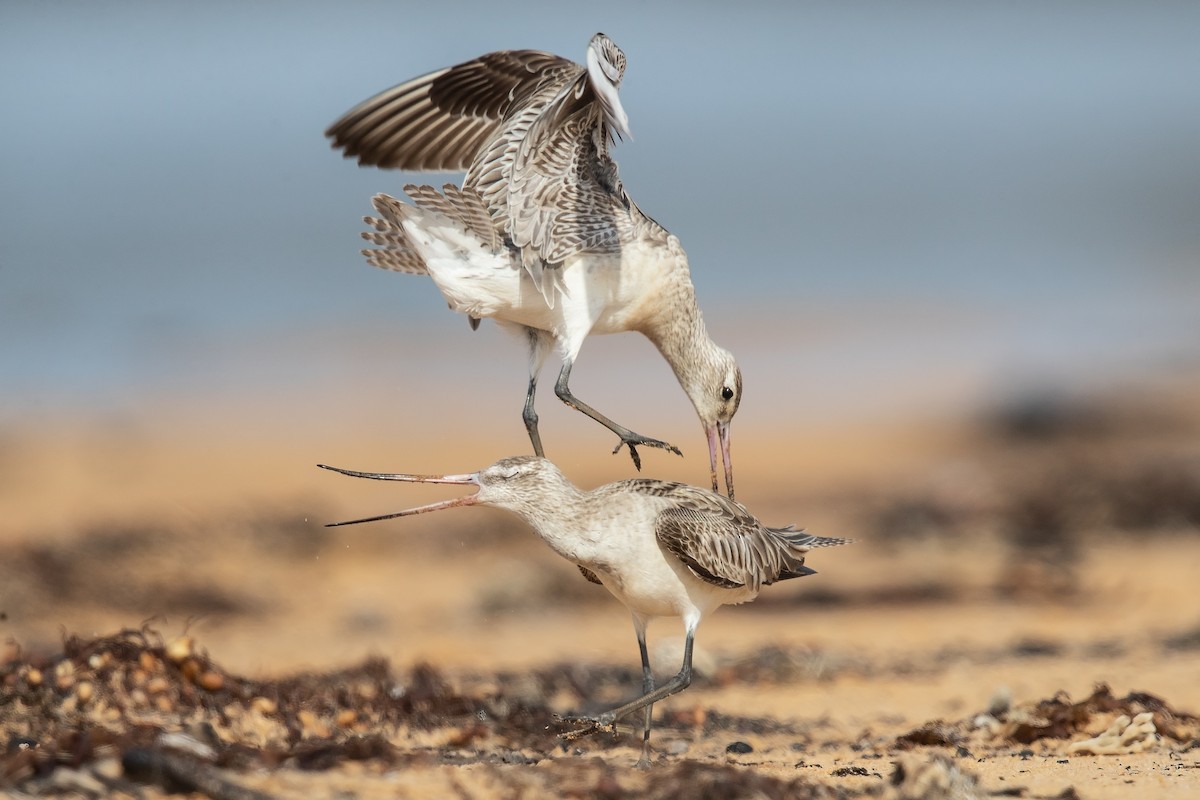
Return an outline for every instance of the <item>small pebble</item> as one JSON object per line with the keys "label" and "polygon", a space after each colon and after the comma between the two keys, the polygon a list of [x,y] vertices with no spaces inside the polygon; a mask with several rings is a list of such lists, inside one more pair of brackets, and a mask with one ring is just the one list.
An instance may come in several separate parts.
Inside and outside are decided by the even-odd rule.
{"label": "small pebble", "polygon": [[166,748],[183,752],[203,760],[215,760],[218,754],[213,747],[184,732],[163,732],[158,737],[157,744]]}
{"label": "small pebble", "polygon": [[193,641],[191,637],[184,636],[173,640],[166,648],[166,656],[174,663],[179,664],[185,661],[192,655],[193,649]]}
{"label": "small pebble", "polygon": [[55,683],[58,689],[65,690],[71,687],[75,682],[75,671],[73,663],[69,661],[61,661],[55,668]]}
{"label": "small pebble", "polygon": [[223,688],[224,682],[221,674],[211,671],[207,671],[199,676],[198,683],[205,690],[211,692],[216,692]]}
{"label": "small pebble", "polygon": [[195,659],[188,658],[181,663],[180,667],[180,671],[184,678],[194,684],[199,678],[201,670],[199,663]]}
{"label": "small pebble", "polygon": [[92,697],[94,692],[94,688],[92,683],[88,681],[82,681],[75,687],[75,692],[81,704],[86,704]]}
{"label": "small pebble", "polygon": [[726,753],[743,754],[747,754],[753,752],[753,747],[748,743],[741,741],[736,741],[729,744],[725,749]]}
{"label": "small pebble", "polygon": [[683,755],[689,750],[689,743],[682,739],[673,739],[665,743],[665,752],[671,755]]}
{"label": "small pebble", "polygon": [[312,737],[325,738],[330,736],[331,732],[329,728],[326,724],[319,720],[315,713],[307,709],[303,709],[297,713],[297,718],[301,724],[304,734]]}
{"label": "small pebble", "polygon": [[274,700],[260,696],[253,698],[250,705],[256,711],[264,715],[270,715],[276,713],[278,706]]}

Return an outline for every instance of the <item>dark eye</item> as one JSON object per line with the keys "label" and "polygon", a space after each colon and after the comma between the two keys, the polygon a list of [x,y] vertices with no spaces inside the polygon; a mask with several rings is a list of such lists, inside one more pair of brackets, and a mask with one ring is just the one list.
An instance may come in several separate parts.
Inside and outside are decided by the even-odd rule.
{"label": "dark eye", "polygon": [[727,401],[733,398],[734,394],[734,390],[727,386],[722,388],[721,393],[722,398]]}

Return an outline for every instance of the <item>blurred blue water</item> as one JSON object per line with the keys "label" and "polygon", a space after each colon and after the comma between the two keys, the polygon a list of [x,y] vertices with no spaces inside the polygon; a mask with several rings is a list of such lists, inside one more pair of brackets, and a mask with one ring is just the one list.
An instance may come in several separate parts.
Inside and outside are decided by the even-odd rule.
{"label": "blurred blue water", "polygon": [[[389,330],[456,325],[431,285],[371,270],[361,263],[357,233],[371,193],[398,190],[411,176],[360,169],[327,148],[324,127],[360,99],[403,79],[495,49],[534,47],[581,59],[591,33],[604,29],[625,49],[630,61],[622,93],[635,138],[617,149],[623,179],[640,206],[682,238],[707,315],[729,330],[744,320],[778,320],[763,331],[763,352],[782,362],[799,353],[830,370],[887,362],[984,360],[998,370],[1095,371],[1196,355],[1200,337],[1200,5],[1192,3],[607,3],[600,5],[461,3],[7,3],[0,11],[0,202],[0,412],[57,406],[123,405],[144,388],[184,382],[196,392],[238,381],[321,380],[320,373],[297,377],[313,336],[367,325]],[[297,349],[289,358],[229,372],[204,353],[254,352],[255,342],[291,340]],[[833,313],[870,332],[832,345],[790,323]],[[946,325],[929,327],[930,309],[948,310]]]}

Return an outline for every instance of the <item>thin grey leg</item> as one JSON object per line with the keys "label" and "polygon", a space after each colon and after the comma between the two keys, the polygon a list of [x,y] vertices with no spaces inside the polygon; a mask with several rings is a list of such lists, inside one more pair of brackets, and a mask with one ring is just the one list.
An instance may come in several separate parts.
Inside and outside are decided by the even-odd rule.
{"label": "thin grey leg", "polygon": [[616,721],[625,717],[634,712],[645,708],[685,689],[690,685],[693,676],[692,665],[692,656],[694,636],[694,630],[688,630],[686,634],[683,663],[680,671],[666,683],[619,707],[597,717],[596,721],[600,727],[609,727]]}
{"label": "thin grey leg", "polygon": [[530,350],[529,361],[529,382],[522,417],[536,455],[545,458],[538,427],[539,418],[534,405],[538,377],[548,351],[553,340],[546,332],[530,327],[522,327],[528,341]]}
{"label": "thin grey leg", "polygon": [[539,419],[534,406],[537,381],[537,375],[533,374],[530,378],[522,416],[535,453],[538,457],[545,457],[538,428]]}
{"label": "thin grey leg", "polygon": [[622,440],[612,452],[617,453],[622,446],[627,446],[636,468],[641,471],[641,460],[635,446],[642,445],[664,449],[682,456],[681,451],[675,446],[665,442],[640,435],[616,423],[576,398],[569,389],[569,379],[572,366],[572,362],[565,362],[558,377],[555,388],[556,395],[567,405],[583,413],[603,425],[617,435]]}
{"label": "thin grey leg", "polygon": [[[643,621],[637,628],[637,636],[643,670],[643,694],[649,694],[655,690],[655,682],[649,659],[645,633],[645,624]],[[649,768],[651,764],[650,755],[650,746],[651,724],[653,704],[648,704],[644,709],[642,754],[636,766],[640,768]]]}

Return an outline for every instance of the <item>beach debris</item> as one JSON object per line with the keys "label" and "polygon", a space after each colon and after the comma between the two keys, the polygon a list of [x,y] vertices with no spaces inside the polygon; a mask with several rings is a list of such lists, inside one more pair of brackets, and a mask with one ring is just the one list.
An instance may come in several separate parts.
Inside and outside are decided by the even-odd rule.
{"label": "beach debris", "polygon": [[1097,736],[1072,743],[1068,748],[1068,752],[1073,754],[1116,755],[1139,753],[1150,749],[1157,745],[1161,739],[1155,725],[1153,712],[1144,712],[1131,719],[1123,714],[1117,717],[1104,732]]}
{"label": "beach debris", "polygon": [[902,749],[910,749],[917,746],[957,746],[963,741],[963,736],[956,726],[947,724],[940,720],[934,720],[896,738],[896,746]]}

